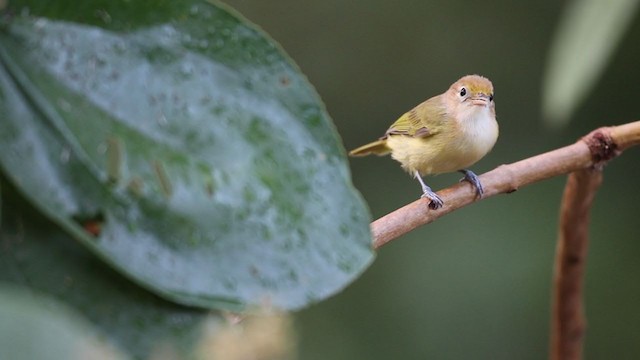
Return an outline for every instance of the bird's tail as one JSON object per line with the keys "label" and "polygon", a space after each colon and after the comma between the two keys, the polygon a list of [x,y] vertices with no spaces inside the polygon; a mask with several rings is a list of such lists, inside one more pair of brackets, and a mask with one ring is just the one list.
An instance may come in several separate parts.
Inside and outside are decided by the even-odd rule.
{"label": "bird's tail", "polygon": [[382,139],[377,141],[372,142],[357,148],[349,152],[349,156],[353,156],[357,157],[362,156],[366,156],[372,154],[376,155],[381,156],[388,154],[391,150],[386,143],[386,139]]}

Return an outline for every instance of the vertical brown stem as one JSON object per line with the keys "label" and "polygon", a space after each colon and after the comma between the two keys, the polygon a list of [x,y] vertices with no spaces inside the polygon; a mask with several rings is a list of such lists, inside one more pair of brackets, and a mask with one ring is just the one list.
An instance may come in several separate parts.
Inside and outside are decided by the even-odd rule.
{"label": "vertical brown stem", "polygon": [[589,212],[596,192],[602,181],[602,172],[594,169],[586,169],[573,172],[569,175],[562,200],[560,218],[560,225],[555,262],[553,308],[552,317],[551,352],[551,360],[575,360],[582,359],[583,341],[586,325],[583,301],[583,283],[588,245]]}

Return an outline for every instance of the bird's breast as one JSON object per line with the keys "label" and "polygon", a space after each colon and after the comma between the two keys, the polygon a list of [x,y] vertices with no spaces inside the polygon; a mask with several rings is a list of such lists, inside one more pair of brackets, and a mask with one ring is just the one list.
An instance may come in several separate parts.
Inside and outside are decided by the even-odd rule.
{"label": "bird's breast", "polygon": [[486,155],[493,147],[497,140],[499,132],[498,124],[495,118],[495,113],[488,108],[483,108],[479,111],[475,111],[459,123],[459,127],[461,135],[459,143],[463,152],[468,152],[470,157],[474,158],[473,163]]}
{"label": "bird's breast", "polygon": [[475,111],[465,118],[449,127],[443,128],[441,132],[425,138],[418,138],[402,135],[391,135],[387,140],[387,144],[392,151],[392,157],[401,163],[404,169],[412,173],[416,170],[423,175],[444,173],[456,171],[469,167],[487,154],[493,148],[498,136],[498,125],[492,112],[487,109],[484,111]]}

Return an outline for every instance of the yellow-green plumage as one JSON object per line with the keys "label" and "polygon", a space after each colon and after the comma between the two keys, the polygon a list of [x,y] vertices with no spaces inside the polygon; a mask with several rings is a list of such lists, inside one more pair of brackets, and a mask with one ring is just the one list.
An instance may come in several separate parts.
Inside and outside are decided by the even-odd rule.
{"label": "yellow-green plumage", "polygon": [[[495,117],[495,106],[493,100],[493,86],[489,80],[480,76],[473,75],[463,77],[451,86],[445,93],[428,99],[397,119],[380,139],[349,152],[350,156],[363,156],[371,154],[382,155],[391,154],[392,158],[400,162],[404,169],[417,177],[425,175],[461,171],[476,162],[489,152],[497,140],[498,126]],[[419,177],[426,197],[437,197]],[[480,195],[482,190],[477,178],[473,179]],[[465,171],[465,176],[476,176],[472,172]]]}
{"label": "yellow-green plumage", "polygon": [[350,150],[349,156],[364,156],[368,155],[373,154],[380,156],[386,155],[390,153],[391,149],[387,145],[386,139],[380,139],[380,140],[369,143],[351,151]]}

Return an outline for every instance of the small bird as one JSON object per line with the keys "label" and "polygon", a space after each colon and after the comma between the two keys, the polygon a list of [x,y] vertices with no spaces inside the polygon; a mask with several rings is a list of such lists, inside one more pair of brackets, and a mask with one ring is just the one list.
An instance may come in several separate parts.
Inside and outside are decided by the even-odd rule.
{"label": "small bird", "polygon": [[493,148],[499,133],[498,124],[496,120],[493,85],[489,79],[478,75],[467,75],[452,84],[448,90],[423,102],[404,114],[396,120],[380,139],[352,150],[349,156],[363,156],[374,154],[381,156],[391,153],[391,157],[401,163],[402,167],[419,181],[423,192],[422,197],[430,199],[430,208],[437,209],[443,206],[443,200],[423,181],[422,176],[458,171],[463,173],[464,177],[461,181],[466,180],[474,186],[479,197],[483,196],[483,188],[476,174],[467,168],[482,158]]}

